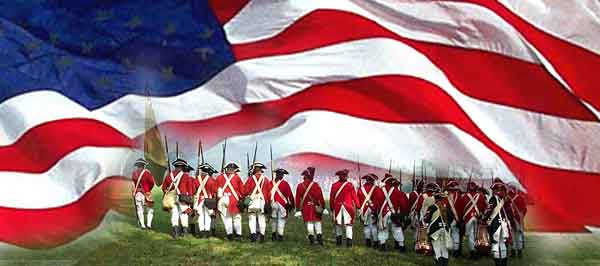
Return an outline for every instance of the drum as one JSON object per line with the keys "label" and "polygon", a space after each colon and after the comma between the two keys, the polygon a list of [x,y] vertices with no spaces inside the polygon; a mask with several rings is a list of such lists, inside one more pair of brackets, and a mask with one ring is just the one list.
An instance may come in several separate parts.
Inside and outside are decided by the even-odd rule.
{"label": "drum", "polygon": [[433,254],[433,251],[431,243],[429,239],[428,234],[427,227],[421,226],[419,226],[417,233],[417,238],[415,243],[415,247],[416,253],[424,255],[428,255],[428,256]]}
{"label": "drum", "polygon": [[480,254],[485,255],[489,255],[491,252],[491,245],[490,238],[488,230],[488,226],[485,224],[479,224],[477,228],[477,232],[475,242],[475,248]]}
{"label": "drum", "polygon": [[163,208],[163,210],[168,211],[175,207],[176,198],[176,194],[175,189],[164,194],[162,202]]}

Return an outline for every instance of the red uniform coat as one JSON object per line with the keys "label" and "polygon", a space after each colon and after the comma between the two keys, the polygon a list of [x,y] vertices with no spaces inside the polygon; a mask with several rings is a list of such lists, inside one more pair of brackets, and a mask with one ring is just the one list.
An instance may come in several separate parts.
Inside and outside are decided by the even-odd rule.
{"label": "red uniform coat", "polygon": [[[250,196],[258,184],[256,182],[260,182],[260,178],[261,174],[255,174],[253,179],[253,176],[248,177],[245,184],[244,183],[244,188],[243,192],[245,196]],[[265,175],[263,173],[263,179],[262,184],[260,190],[266,203],[270,202],[270,197],[269,197],[271,190],[272,187],[270,179]]]}
{"label": "red uniform coat", "polygon": [[[229,199],[228,211],[232,214],[236,214],[241,213],[237,205],[238,201],[233,194],[237,195],[238,199],[242,199],[244,187],[242,180],[236,172],[236,174],[228,175],[230,182],[231,186],[225,187],[226,181],[226,177],[222,174],[217,177],[217,187],[223,190],[223,194],[230,196]],[[231,190],[232,187],[234,191]]]}
{"label": "red uniform coat", "polygon": [[[178,187],[179,188],[178,195],[184,195],[193,196],[195,191],[193,182],[194,182],[192,177],[190,177],[187,173],[183,173],[180,181]],[[162,189],[165,194],[173,182],[173,178],[175,178],[179,172],[180,171],[172,171],[171,173],[167,175],[162,185]],[[169,190],[174,190],[175,188],[174,187]]]}
{"label": "red uniform coat", "polygon": [[379,205],[378,213],[380,219],[388,215],[391,211],[389,204],[385,204],[385,198],[384,189],[390,196],[390,200],[394,211],[401,214],[408,215],[410,210],[408,198],[405,193],[401,191],[398,187],[394,187],[387,183],[382,189],[380,193],[376,196],[375,200],[378,207]]}
{"label": "red uniform coat", "polygon": [[[381,188],[370,183],[365,183],[362,187],[358,189],[357,194],[359,203],[358,207],[359,207],[360,214],[364,222],[367,212],[369,209],[371,214],[377,216],[379,208],[377,204],[376,206],[375,199],[376,195],[381,193]],[[369,202],[366,202],[367,198],[367,193],[372,192],[370,197]],[[371,192],[372,188],[374,190]]]}
{"label": "red uniform coat", "polygon": [[276,178],[272,183],[271,191],[269,194],[269,198],[273,204],[277,203],[278,204],[285,208],[287,204],[292,205],[289,207],[294,208],[295,204],[293,195],[292,190],[289,184],[286,180],[282,179],[278,180]]}
{"label": "red uniform coat", "polygon": [[462,221],[462,216],[463,211],[458,207],[460,207],[460,203],[462,200],[462,193],[459,191],[456,190],[452,191],[448,191],[448,206],[453,214],[456,220],[454,220],[458,223]]}
{"label": "red uniform coat", "polygon": [[144,193],[148,192],[152,192],[151,191],[155,185],[155,182],[154,178],[149,170],[145,169],[141,170],[134,170],[132,173],[132,179],[134,187],[135,187],[137,183],[140,176],[140,172],[144,170],[144,172],[141,177],[141,180],[137,188],[135,189],[134,194],[138,192]]}
{"label": "red uniform coat", "polygon": [[484,194],[477,192],[470,192],[462,193],[461,200],[457,203],[457,208],[461,210],[460,212],[462,216],[462,221],[465,225],[472,219],[477,217],[486,209],[487,205],[486,198]]}
{"label": "red uniform coat", "polygon": [[527,204],[524,195],[519,192],[518,192],[514,194],[508,194],[511,199],[513,214],[513,223],[518,223],[522,225],[523,227],[523,219],[527,212]]}
{"label": "red uniform coat", "polygon": [[412,212],[415,210],[417,201],[420,195],[418,192],[414,191],[413,191],[411,192],[410,192],[408,197],[410,209],[411,213]]}
{"label": "red uniform coat", "polygon": [[[200,206],[203,202],[205,198],[216,198],[217,190],[217,183],[211,176],[207,175],[205,177],[199,176],[195,178],[193,178],[194,182],[194,194],[198,194],[197,204]],[[204,186],[203,188],[199,187],[201,186],[201,182],[204,182]]]}
{"label": "red uniform coat", "polygon": [[310,222],[321,221],[321,216],[316,214],[315,205],[321,206],[325,209],[325,203],[322,191],[318,184],[315,181],[303,202],[301,202],[306,191],[309,186],[309,184],[313,182],[312,180],[305,179],[302,183],[298,184],[296,191],[296,206],[301,209],[302,214],[304,222]]}
{"label": "red uniform coat", "polygon": [[[337,217],[341,210],[342,206],[344,206],[345,210],[349,213],[351,220],[346,222],[346,224],[350,223],[351,224],[353,223],[355,215],[355,208],[360,207],[358,198],[354,187],[352,183],[348,181],[338,181],[333,183],[331,188],[330,195],[330,205],[333,212],[333,217]],[[338,194],[338,189],[339,191],[341,187],[342,191]],[[344,183],[347,183],[343,188],[342,187]],[[336,194],[338,195],[336,199]]]}

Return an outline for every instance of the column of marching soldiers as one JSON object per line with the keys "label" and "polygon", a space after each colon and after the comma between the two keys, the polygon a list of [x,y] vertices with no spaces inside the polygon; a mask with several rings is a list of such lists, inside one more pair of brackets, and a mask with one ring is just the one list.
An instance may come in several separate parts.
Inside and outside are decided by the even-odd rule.
{"label": "column of marching soldiers", "polygon": [[[436,265],[448,265],[450,255],[457,257],[461,256],[464,238],[471,260],[484,255],[491,255],[497,265],[507,265],[508,249],[512,248],[514,257],[520,257],[524,246],[524,216],[526,212],[525,194],[511,185],[504,184],[500,179],[495,179],[491,187],[491,194],[484,188],[469,180],[466,191],[461,191],[459,182],[450,179],[442,189],[436,182],[424,184],[423,180],[418,181],[412,192],[406,193],[401,190],[401,180],[387,172],[379,183],[377,174],[369,173],[360,178],[365,182],[357,188],[348,180],[349,170],[345,169],[336,172],[337,181],[332,184],[329,197],[329,211],[326,206],[322,190],[318,183],[314,181],[316,168],[309,167],[301,173],[302,181],[296,186],[295,198],[290,185],[286,180],[287,170],[280,168],[273,170],[275,176],[272,181],[265,173],[266,166],[258,161],[251,164],[246,183],[241,180],[239,166],[233,162],[226,164],[215,179],[214,174],[219,172],[207,163],[199,164],[195,177],[189,173],[194,170],[184,159],[178,158],[172,162],[174,169],[167,174],[161,187],[164,194],[162,202],[163,209],[171,214],[171,235],[174,239],[185,236],[186,232],[200,238],[216,236],[215,226],[217,217],[221,219],[225,228],[227,241],[242,241],[242,213],[247,212],[251,242],[265,242],[267,215],[271,218],[271,241],[280,241],[284,239],[286,222],[291,213],[304,220],[309,245],[323,245],[322,218],[331,211],[331,219],[335,226],[336,246],[352,246],[354,218],[358,216],[363,229],[365,245],[384,252],[393,250],[386,244],[391,232],[394,242],[393,251],[406,252],[404,233],[408,227],[414,228],[414,251],[420,254],[433,255]],[[134,163],[135,169],[132,175],[136,213],[142,229],[152,228],[153,202],[151,191],[154,186],[154,179],[147,167],[147,161],[141,158]]]}

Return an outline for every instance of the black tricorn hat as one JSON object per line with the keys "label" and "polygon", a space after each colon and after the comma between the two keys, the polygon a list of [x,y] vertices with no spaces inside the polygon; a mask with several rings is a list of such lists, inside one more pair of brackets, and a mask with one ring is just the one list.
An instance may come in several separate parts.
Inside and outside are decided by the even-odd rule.
{"label": "black tricorn hat", "polygon": [[237,172],[239,172],[239,166],[236,164],[232,162],[231,162],[227,164],[223,170],[228,169],[232,169],[236,171]]}
{"label": "black tricorn hat", "polygon": [[194,170],[194,168],[188,165],[185,165],[183,171],[186,172],[190,172]]}
{"label": "black tricorn hat", "polygon": [[207,173],[211,175],[217,172],[212,166],[207,163],[205,163],[201,165],[200,164],[199,168],[201,171]]}
{"label": "black tricorn hat", "polygon": [[282,168],[279,168],[274,171],[274,172],[278,174],[288,174],[290,173],[286,170]]}
{"label": "black tricorn hat", "polygon": [[253,163],[251,168],[255,168],[266,169],[267,167],[263,164],[259,162],[254,162],[256,163]]}
{"label": "black tricorn hat", "polygon": [[180,158],[178,158],[171,164],[176,167],[182,166],[184,167],[188,166],[188,165],[187,161],[184,160]]}
{"label": "black tricorn hat", "polygon": [[138,166],[139,165],[144,166],[148,164],[148,163],[144,158],[140,158],[138,159],[134,162],[134,166]]}

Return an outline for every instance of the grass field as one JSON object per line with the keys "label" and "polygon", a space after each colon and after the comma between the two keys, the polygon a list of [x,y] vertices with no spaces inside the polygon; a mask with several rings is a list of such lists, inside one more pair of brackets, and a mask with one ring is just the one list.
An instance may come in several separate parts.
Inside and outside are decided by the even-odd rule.
{"label": "grass field", "polygon": [[[262,244],[247,241],[248,232],[247,217],[244,216],[243,232],[246,239],[242,242],[229,242],[219,238],[197,239],[187,235],[184,239],[172,240],[168,234],[170,227],[168,214],[157,207],[155,213],[154,231],[143,231],[138,229],[134,218],[122,216],[114,219],[100,230],[72,244],[49,251],[29,251],[17,249],[6,250],[0,254],[0,265],[33,265],[37,266],[50,265],[141,265],[145,266],[162,265],[290,265],[433,265],[432,257],[424,257],[411,252],[403,254],[392,252],[385,253],[366,248],[363,243],[362,230],[357,224],[354,229],[355,243],[354,248],[336,247],[334,241],[333,226],[329,220],[324,220],[325,247],[309,246],[305,236],[303,222],[299,219],[291,217],[286,228],[286,240],[282,242],[271,242],[269,225],[267,231],[267,241]],[[566,235],[562,234],[528,234],[524,258],[510,260],[509,265],[600,265],[600,237],[589,234]],[[474,261],[463,259],[451,259],[450,265],[493,265],[493,261],[487,257]],[[224,236],[224,230],[219,219],[218,236]],[[412,230],[406,233],[408,245],[412,243]]]}

